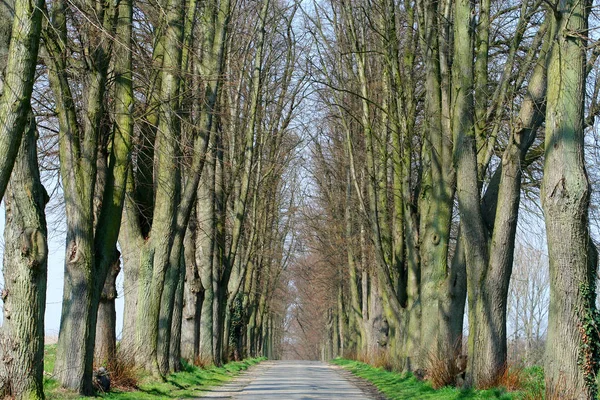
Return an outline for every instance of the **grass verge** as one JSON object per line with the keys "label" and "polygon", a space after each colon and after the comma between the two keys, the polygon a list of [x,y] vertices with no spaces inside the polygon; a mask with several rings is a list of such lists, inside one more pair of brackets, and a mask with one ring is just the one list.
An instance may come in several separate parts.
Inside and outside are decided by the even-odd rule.
{"label": "grass verge", "polygon": [[331,361],[333,364],[338,365],[350,371],[355,375],[364,379],[370,382],[382,392],[390,400],[411,399],[459,400],[484,399],[500,399],[504,400],[515,399],[528,399],[527,393],[521,392],[508,392],[502,388],[496,388],[485,390],[472,390],[474,389],[463,390],[452,387],[446,387],[437,390],[433,388],[429,382],[419,380],[411,374],[403,374],[387,371],[381,368],[377,368],[361,362],[338,358]]}
{"label": "grass verge", "polygon": [[[220,367],[201,368],[185,364],[183,371],[169,375],[164,381],[148,376],[142,376],[139,381],[138,390],[132,391],[121,391],[117,390],[97,395],[101,398],[115,400],[147,400],[170,399],[181,399],[198,397],[209,388],[221,385],[229,381],[247,368],[260,362],[265,358],[257,358],[236,362],[232,362]],[[44,391],[48,400],[59,399],[71,400],[80,399],[87,399],[73,392],[61,389],[57,381],[52,378],[51,373],[53,369],[56,352],[55,346],[46,346],[44,362],[45,366]]]}

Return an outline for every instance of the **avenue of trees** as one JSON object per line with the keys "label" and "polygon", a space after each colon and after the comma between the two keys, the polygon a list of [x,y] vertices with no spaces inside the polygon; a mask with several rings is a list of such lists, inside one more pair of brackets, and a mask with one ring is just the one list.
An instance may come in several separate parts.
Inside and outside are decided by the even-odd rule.
{"label": "avenue of trees", "polygon": [[[548,398],[595,399],[600,358],[600,316],[596,307],[597,251],[589,221],[597,168],[589,154],[600,89],[592,2],[571,0],[304,0],[11,0],[0,2],[0,189],[6,212],[0,340],[0,395],[42,400],[44,324],[50,215],[59,214],[66,231],[63,300],[54,376],[63,387],[93,395],[93,369],[122,362],[161,378],[182,368],[181,359],[202,366],[255,355],[280,358],[295,340],[309,345],[293,347],[295,357],[328,359],[337,356],[387,360],[395,369],[422,373],[435,368],[448,371],[446,384],[456,384],[456,361],[467,354],[466,386],[493,387],[508,366],[509,327],[531,358],[545,340],[543,361]],[[549,265],[517,244],[518,221],[533,204],[543,211]],[[117,275],[123,271],[124,326],[117,343],[115,307]]]}
{"label": "avenue of trees", "polygon": [[[93,395],[93,369],[105,364],[109,371],[117,360],[160,377],[181,368],[181,358],[198,365],[221,364],[230,359],[261,355],[277,358],[284,312],[272,305],[281,272],[289,261],[295,243],[292,228],[296,177],[289,167],[300,139],[293,125],[306,83],[296,72],[300,50],[291,24],[298,7],[274,0],[252,1],[218,0],[117,1],[79,0],[28,1],[16,0],[0,4],[2,91],[0,102],[0,147],[3,155],[0,168],[0,192],[6,204],[2,298],[4,318],[0,333],[0,395],[26,399],[44,398],[42,383],[48,244],[47,207],[50,191],[58,199],[51,213],[59,214],[66,231],[63,301],[54,377],[66,388]],[[116,277],[122,269],[124,274],[125,322],[117,345],[115,319]],[[58,173],[59,189],[52,188],[54,173]]]}

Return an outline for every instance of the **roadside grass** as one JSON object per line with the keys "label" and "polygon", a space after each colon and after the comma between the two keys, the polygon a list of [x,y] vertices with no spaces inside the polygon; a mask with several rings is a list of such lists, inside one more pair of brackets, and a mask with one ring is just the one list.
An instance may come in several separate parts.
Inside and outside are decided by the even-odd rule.
{"label": "roadside grass", "polygon": [[[255,358],[242,361],[229,363],[221,367],[213,367],[201,368],[184,363],[184,370],[167,376],[164,381],[147,375],[139,377],[138,390],[130,391],[112,390],[106,393],[99,393],[97,397],[113,400],[148,400],[194,398],[199,396],[210,388],[224,384],[249,367],[266,359],[264,358]],[[44,385],[44,391],[48,400],[61,399],[69,400],[86,399],[76,393],[61,389],[57,381],[51,377],[56,353],[56,345],[50,345],[45,348],[44,368],[45,372]]]}
{"label": "roadside grass", "polygon": [[509,392],[502,388],[494,388],[486,390],[460,389],[452,387],[447,387],[435,390],[428,381],[420,381],[410,373],[404,374],[388,371],[382,368],[377,368],[361,362],[338,358],[330,362],[348,370],[357,376],[369,381],[390,400],[411,399],[454,400],[497,399],[505,400],[518,399],[528,400],[541,399],[544,391],[543,378],[543,370],[539,367],[530,368],[523,371],[523,391]]}

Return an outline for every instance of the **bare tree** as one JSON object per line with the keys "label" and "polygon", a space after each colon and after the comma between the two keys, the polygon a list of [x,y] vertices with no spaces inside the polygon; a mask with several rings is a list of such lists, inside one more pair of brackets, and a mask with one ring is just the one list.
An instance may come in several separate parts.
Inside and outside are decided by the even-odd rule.
{"label": "bare tree", "polygon": [[548,258],[538,249],[518,242],[515,251],[515,257],[508,298],[508,314],[507,319],[510,341],[508,345],[510,349],[509,354],[512,362],[528,365],[538,365],[542,360],[546,336],[549,298],[549,287]]}

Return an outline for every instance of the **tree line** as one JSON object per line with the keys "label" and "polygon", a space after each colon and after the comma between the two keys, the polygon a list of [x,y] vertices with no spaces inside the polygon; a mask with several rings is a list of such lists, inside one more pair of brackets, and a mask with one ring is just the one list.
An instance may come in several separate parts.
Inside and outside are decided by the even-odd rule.
{"label": "tree line", "polygon": [[[312,36],[310,78],[316,91],[311,100],[320,107],[318,128],[314,130],[311,147],[311,201],[304,206],[305,259],[296,266],[304,277],[298,286],[294,333],[298,338],[311,329],[321,333],[320,342],[311,341],[302,351],[328,358],[338,355],[363,357],[372,362],[385,357],[395,368],[426,375],[428,370],[442,371],[444,384],[457,384],[458,362],[467,354],[466,385],[477,387],[493,387],[508,367],[507,318],[509,287],[515,255],[518,220],[525,203],[542,206],[549,261],[549,308],[544,363],[547,398],[595,398],[599,355],[598,316],[596,305],[597,248],[590,235],[589,220],[591,189],[588,170],[596,159],[585,158],[598,108],[597,44],[593,31],[597,26],[592,2],[558,1],[373,0],[312,2],[303,15],[304,29]],[[304,286],[325,285],[328,292],[312,302]],[[307,304],[323,313],[316,325],[308,321]],[[467,321],[468,334],[462,330]]]}
{"label": "tree line", "polygon": [[[13,0],[0,4],[0,60],[1,64],[0,133],[0,194],[6,205],[2,297],[4,318],[0,333],[0,396],[43,399],[44,317],[48,252],[48,203],[52,173],[58,173],[59,187],[51,190],[60,203],[52,212],[60,214],[66,230],[63,300],[54,376],[62,386],[90,396],[93,392],[93,369],[103,364],[110,369],[117,360],[160,377],[182,368],[182,359],[198,365],[221,364],[227,360],[260,355],[276,358],[280,351],[284,315],[273,299],[295,243],[292,228],[296,187],[292,164],[300,138],[295,124],[306,81],[296,72],[301,52],[292,23],[299,6],[280,1],[198,0],[133,1],[69,0],[35,1]],[[124,326],[117,344],[115,305],[116,279],[122,268],[124,275]]]}

